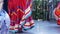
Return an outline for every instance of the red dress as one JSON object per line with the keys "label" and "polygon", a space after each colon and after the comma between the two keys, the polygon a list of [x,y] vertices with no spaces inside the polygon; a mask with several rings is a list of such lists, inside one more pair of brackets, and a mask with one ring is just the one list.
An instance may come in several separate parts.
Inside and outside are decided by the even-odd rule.
{"label": "red dress", "polygon": [[[30,26],[26,24],[28,21],[31,27],[32,26],[32,24],[34,24],[34,23],[32,23],[34,21],[32,20],[32,16],[29,16],[27,19],[24,18],[24,19],[22,18],[24,15],[27,15],[31,9],[32,6],[32,0],[8,0],[8,14],[9,14],[11,21],[11,24],[10,24],[10,30],[18,30],[18,28],[20,24],[20,21],[24,21],[25,19],[26,22],[24,26]],[[30,9],[30,10],[26,10],[26,9]],[[30,8],[27,8],[30,7]],[[25,10],[26,10],[26,11]],[[20,30],[21,30],[21,29]]]}
{"label": "red dress", "polygon": [[60,9],[56,9],[55,11],[55,15],[58,17],[57,24],[60,25]]}

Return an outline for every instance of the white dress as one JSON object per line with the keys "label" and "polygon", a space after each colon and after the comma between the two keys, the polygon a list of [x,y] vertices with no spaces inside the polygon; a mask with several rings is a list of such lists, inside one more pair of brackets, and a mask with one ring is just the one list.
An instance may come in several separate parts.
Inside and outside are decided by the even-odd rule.
{"label": "white dress", "polygon": [[0,34],[8,34],[9,32],[10,20],[9,16],[6,11],[2,9],[1,11],[0,9]]}

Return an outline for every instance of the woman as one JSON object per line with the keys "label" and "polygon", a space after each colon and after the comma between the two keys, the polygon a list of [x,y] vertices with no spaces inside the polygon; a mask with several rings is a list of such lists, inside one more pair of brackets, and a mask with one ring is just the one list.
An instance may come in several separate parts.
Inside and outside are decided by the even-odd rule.
{"label": "woman", "polygon": [[0,0],[0,34],[9,34],[9,32],[10,20],[9,16],[5,10],[3,8],[3,1],[5,0]]}
{"label": "woman", "polygon": [[60,25],[60,1],[57,6],[54,10],[54,12],[53,12],[55,17],[57,21],[57,24]]}
{"label": "woman", "polygon": [[31,15],[32,11],[31,10],[32,4],[32,0],[8,0],[8,11],[10,12],[8,12],[10,16],[11,22],[10,26],[11,24],[10,29],[11,30],[18,30],[22,31],[23,30],[27,30],[28,27],[28,29],[32,27],[30,26],[33,26],[34,22]]}

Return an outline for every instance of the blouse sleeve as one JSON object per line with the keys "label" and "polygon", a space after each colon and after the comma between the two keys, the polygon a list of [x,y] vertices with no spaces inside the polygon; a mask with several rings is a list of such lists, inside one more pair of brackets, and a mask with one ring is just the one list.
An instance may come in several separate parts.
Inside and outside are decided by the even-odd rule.
{"label": "blouse sleeve", "polygon": [[10,25],[10,18],[8,14],[6,12],[5,17],[5,22],[8,29]]}

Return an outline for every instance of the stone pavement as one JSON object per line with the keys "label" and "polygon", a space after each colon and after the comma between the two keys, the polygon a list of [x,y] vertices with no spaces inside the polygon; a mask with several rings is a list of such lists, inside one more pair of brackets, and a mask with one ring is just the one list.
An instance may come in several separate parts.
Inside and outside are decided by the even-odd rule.
{"label": "stone pavement", "polygon": [[56,22],[44,21],[39,21],[35,20],[35,27],[34,28],[23,33],[15,33],[18,34],[60,34],[60,26],[58,26]]}

